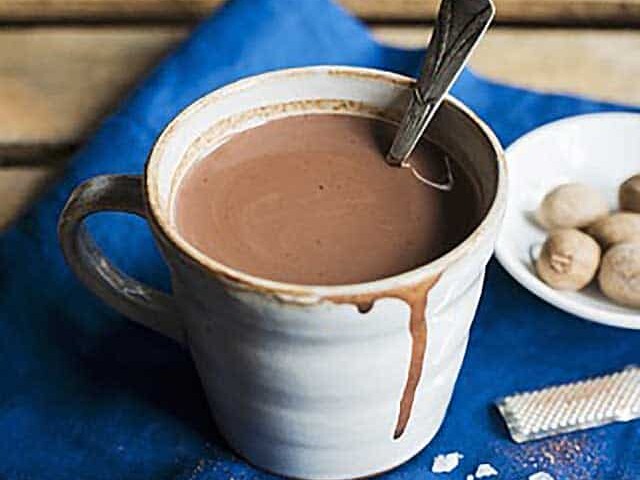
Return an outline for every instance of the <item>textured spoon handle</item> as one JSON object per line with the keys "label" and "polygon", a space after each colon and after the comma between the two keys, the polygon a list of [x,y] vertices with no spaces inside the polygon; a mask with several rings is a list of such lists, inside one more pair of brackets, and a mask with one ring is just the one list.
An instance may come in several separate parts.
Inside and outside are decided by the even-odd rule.
{"label": "textured spoon handle", "polygon": [[420,76],[416,83],[408,109],[403,118],[387,158],[388,163],[399,166],[412,152],[444,97],[449,90],[466,63],[475,46],[485,33],[495,13],[495,8],[491,0],[442,0],[433,35],[427,48],[424,62]]}

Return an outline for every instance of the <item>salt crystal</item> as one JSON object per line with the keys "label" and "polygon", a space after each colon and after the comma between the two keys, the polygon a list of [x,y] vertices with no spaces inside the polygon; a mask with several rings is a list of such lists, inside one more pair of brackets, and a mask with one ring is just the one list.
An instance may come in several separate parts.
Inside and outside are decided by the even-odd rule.
{"label": "salt crystal", "polygon": [[458,467],[460,459],[464,456],[458,452],[453,452],[443,455],[438,455],[434,458],[432,467],[431,469],[433,473],[448,473],[452,471]]}
{"label": "salt crystal", "polygon": [[466,480],[474,480],[474,476],[473,474],[469,474],[466,476]]}
{"label": "salt crystal", "polygon": [[494,476],[498,475],[498,472],[491,464],[485,463],[478,465],[475,475],[475,478],[479,479],[482,478]]}
{"label": "salt crystal", "polygon": [[545,472],[538,472],[533,474],[528,477],[528,480],[555,480],[555,478],[549,474]]}

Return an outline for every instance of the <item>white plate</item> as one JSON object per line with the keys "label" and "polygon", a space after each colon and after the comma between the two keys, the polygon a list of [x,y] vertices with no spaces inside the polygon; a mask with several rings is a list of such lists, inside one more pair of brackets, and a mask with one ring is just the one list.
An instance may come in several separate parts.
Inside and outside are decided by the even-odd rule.
{"label": "white plate", "polygon": [[563,292],[554,290],[538,279],[532,266],[529,253],[531,246],[541,244],[546,236],[545,232],[535,224],[531,216],[544,195],[555,186],[568,182],[582,182],[596,187],[606,196],[612,209],[617,208],[617,188],[622,181],[632,175],[640,172],[640,114],[611,112],[577,116],[568,118],[545,125],[527,134],[516,141],[506,151],[509,182],[508,206],[505,221],[496,246],[496,256],[504,268],[523,286],[541,298],[561,309],[586,319],[613,326],[640,329],[640,311],[616,305],[605,298],[594,284],[579,292]]}

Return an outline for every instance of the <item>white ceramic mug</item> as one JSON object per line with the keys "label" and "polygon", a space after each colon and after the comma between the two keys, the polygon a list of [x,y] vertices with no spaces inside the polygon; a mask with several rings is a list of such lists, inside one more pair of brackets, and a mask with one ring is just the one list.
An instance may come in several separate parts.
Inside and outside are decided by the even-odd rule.
{"label": "white ceramic mug", "polygon": [[[205,96],[178,115],[160,135],[147,161],[144,178],[120,175],[96,177],[79,186],[71,196],[60,218],[59,232],[65,256],[77,275],[102,299],[132,319],[184,343],[192,353],[218,428],[232,448],[254,465],[288,477],[326,479],[363,477],[389,470],[415,455],[433,438],[443,420],[462,361],[487,266],[505,207],[505,166],[501,147],[491,130],[458,100],[446,98],[429,129],[429,136],[459,162],[476,184],[483,214],[481,224],[456,248],[431,263],[396,276],[362,284],[335,286],[303,286],[272,281],[237,271],[209,258],[182,239],[176,228],[172,207],[178,183],[189,167],[233,134],[274,118],[302,113],[325,112],[375,116],[397,121],[408,101],[412,80],[392,73],[367,69],[329,66],[278,71],[242,80]],[[127,211],[147,218],[172,274],[173,295],[158,292],[120,273],[102,256],[81,225],[86,215],[105,210]]]}

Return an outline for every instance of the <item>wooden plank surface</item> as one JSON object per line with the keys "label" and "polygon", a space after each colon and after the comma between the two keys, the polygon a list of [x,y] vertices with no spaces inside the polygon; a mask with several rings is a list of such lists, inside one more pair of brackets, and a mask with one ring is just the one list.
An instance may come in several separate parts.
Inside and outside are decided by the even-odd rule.
{"label": "wooden plank surface", "polygon": [[0,233],[12,223],[17,217],[56,177],[59,172],[59,168],[43,166],[37,167],[0,169]]}
{"label": "wooden plank surface", "polygon": [[[496,21],[501,22],[559,24],[628,24],[633,21],[640,21],[640,0],[495,0],[497,13]],[[439,0],[340,0],[344,5],[363,17],[367,19],[378,20],[388,20],[392,19],[403,20],[432,20],[436,11]]]}
{"label": "wooden plank surface", "polygon": [[[477,47],[471,60],[471,66],[475,71],[492,79],[537,90],[583,95],[595,99],[640,105],[640,30],[607,30],[546,28],[542,29],[494,28]],[[374,33],[382,40],[390,44],[407,47],[419,47],[425,45],[430,34],[430,29],[423,27],[377,27]]]}
{"label": "wooden plank surface", "polygon": [[[0,33],[0,144],[76,144],[95,123],[117,103],[125,92],[168,50],[188,32],[184,27],[122,27],[74,28],[48,27],[6,29]],[[477,71],[492,78],[537,89],[571,92],[614,101],[640,103],[640,54],[640,32],[628,30],[578,30],[493,28],[474,54],[471,64]],[[383,40],[397,45],[418,46],[426,44],[430,30],[423,27],[376,27],[373,32]]]}
{"label": "wooden plank surface", "polygon": [[[218,7],[224,0],[22,0],[0,0],[0,21],[90,21],[152,20],[173,21],[193,21],[202,17]],[[498,22],[518,22],[552,24],[627,24],[640,22],[640,0],[496,0]],[[338,0],[348,9],[364,19],[380,21],[398,20],[423,21],[432,19],[439,0]]]}
{"label": "wooden plank surface", "polygon": [[41,27],[37,28],[6,28],[0,31],[0,144],[15,143],[19,144],[75,142],[89,130],[97,118],[103,114],[173,45],[187,33],[184,28],[145,27],[119,28],[100,27],[86,28]]}
{"label": "wooden plank surface", "polygon": [[[43,167],[0,169],[0,229],[55,173],[56,159],[64,158],[63,153],[81,141],[96,122],[117,104],[123,94],[167,51],[187,34],[187,28],[179,26],[150,27],[134,26],[112,27],[52,27],[6,28],[0,31],[0,164],[27,165],[41,164]],[[601,99],[640,104],[640,50],[640,31],[624,30],[584,30],[493,28],[474,56],[471,64],[477,71],[495,79],[538,89],[578,93]],[[423,27],[391,27],[377,26],[373,33],[388,42],[405,46],[420,46],[426,44],[430,29]]]}

